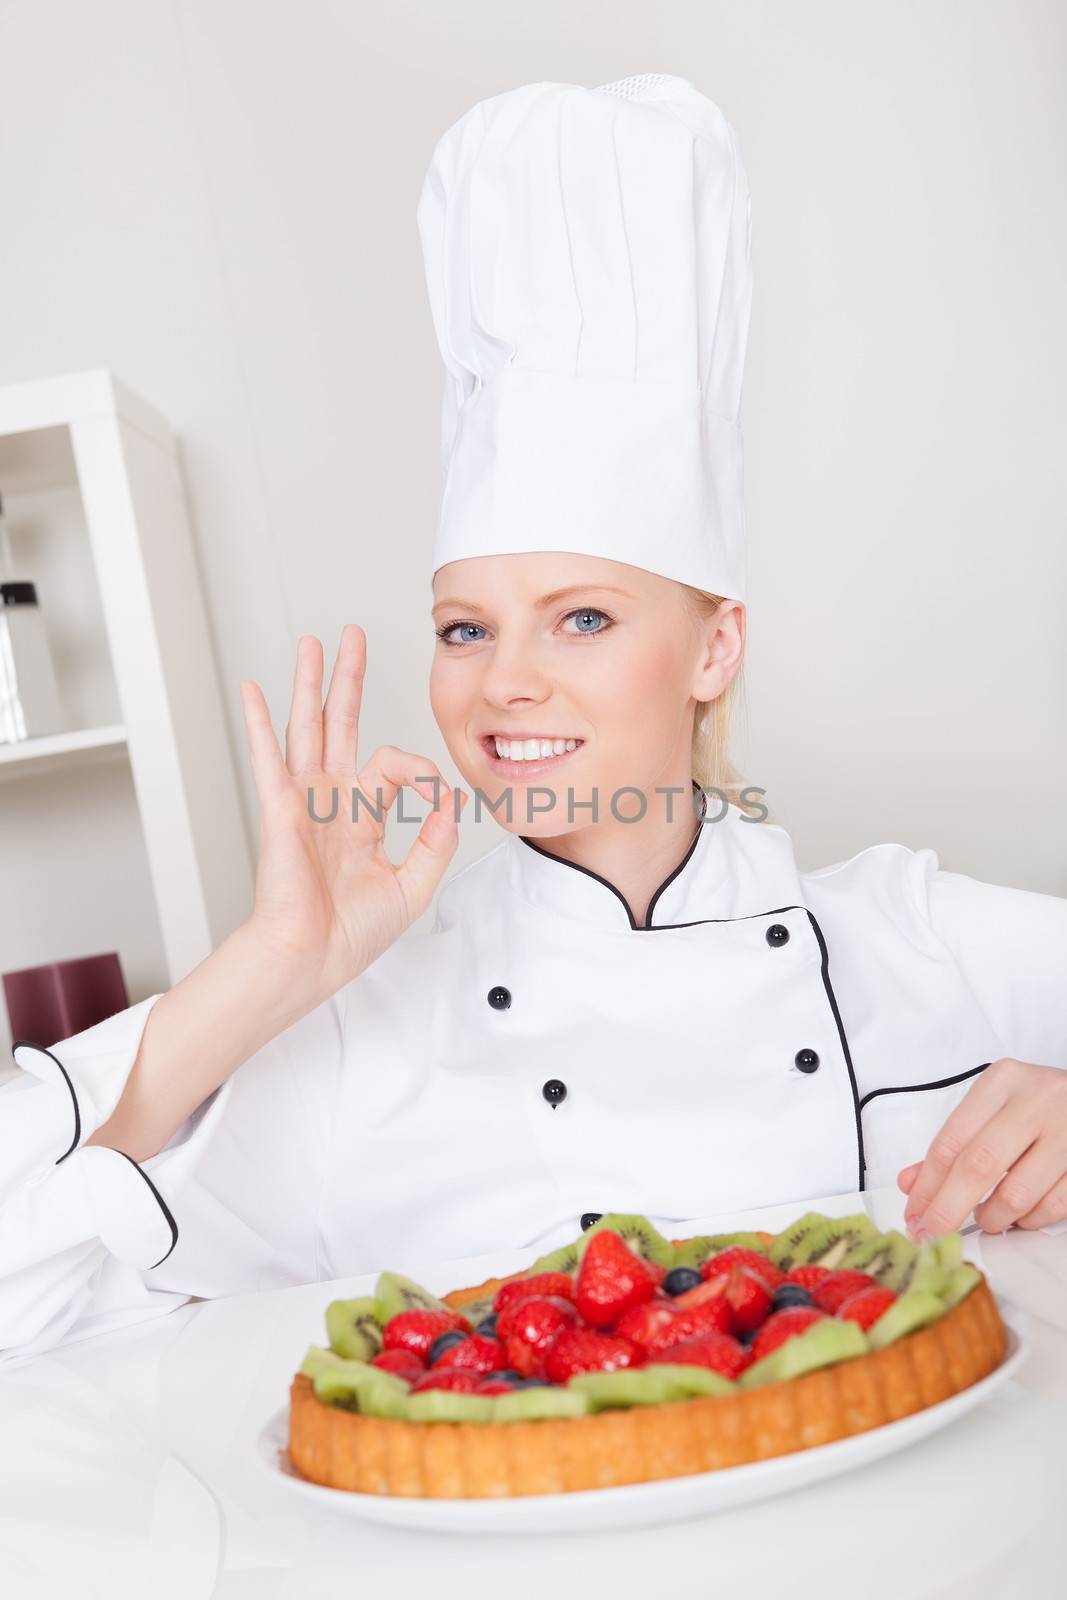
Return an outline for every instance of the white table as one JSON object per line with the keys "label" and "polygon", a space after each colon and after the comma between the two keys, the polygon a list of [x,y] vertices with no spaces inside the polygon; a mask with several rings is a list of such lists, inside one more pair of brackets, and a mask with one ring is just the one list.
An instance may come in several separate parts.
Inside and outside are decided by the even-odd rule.
{"label": "white table", "polygon": [[[665,1525],[555,1537],[453,1536],[378,1527],[318,1509],[271,1480],[254,1456],[254,1440],[267,1417],[285,1403],[291,1375],[310,1343],[325,1342],[322,1314],[329,1299],[372,1291],[372,1276],[182,1306],[162,1317],[4,1368],[0,1376],[0,1592],[6,1600],[49,1600],[53,1596],[116,1600],[311,1600],[373,1591],[401,1597],[494,1594],[510,1600],[578,1600],[578,1596],[797,1600],[854,1595],[857,1600],[1042,1600],[1067,1593],[1067,1234],[970,1237],[967,1254],[987,1271],[996,1290],[1029,1315],[1032,1356],[1018,1376],[986,1404],[929,1439],[856,1473],[733,1512]],[[437,1292],[519,1269],[537,1255],[527,1250],[448,1263],[391,1262]],[[893,1191],[814,1202],[813,1207],[836,1215],[866,1208],[880,1227],[898,1226],[903,1204]],[[678,1225],[677,1237],[750,1221],[779,1228],[805,1208],[795,1205],[741,1218],[704,1218]]]}

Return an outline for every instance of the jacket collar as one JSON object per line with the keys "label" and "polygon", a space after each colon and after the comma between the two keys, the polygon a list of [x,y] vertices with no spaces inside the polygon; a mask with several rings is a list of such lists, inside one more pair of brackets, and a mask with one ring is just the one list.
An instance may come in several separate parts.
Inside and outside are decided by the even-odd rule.
{"label": "jacket collar", "polygon": [[552,854],[537,842],[520,835],[510,834],[505,842],[508,881],[513,889],[535,907],[579,919],[610,931],[643,931],[730,915],[727,890],[731,877],[726,832],[734,820],[732,814],[720,823],[706,821],[707,798],[694,781],[701,803],[701,823],[682,858],[651,896],[645,929],[640,928],[622,892],[601,875]]}

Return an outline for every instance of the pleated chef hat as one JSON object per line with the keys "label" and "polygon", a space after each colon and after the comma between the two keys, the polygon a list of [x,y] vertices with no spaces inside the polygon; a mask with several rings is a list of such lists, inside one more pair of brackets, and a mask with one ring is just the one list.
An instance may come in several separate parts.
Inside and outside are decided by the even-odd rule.
{"label": "pleated chef hat", "polygon": [[547,550],[579,552],[629,563],[724,596],[745,599],[742,445],[738,420],[751,300],[750,197],[735,132],[716,106],[681,76],[650,74],[591,88],[555,82],[529,84],[477,103],[438,139],[422,188],[417,214],[434,325],[446,369],[442,418],[443,493],[433,552],[433,571],[452,560],[483,555]]}

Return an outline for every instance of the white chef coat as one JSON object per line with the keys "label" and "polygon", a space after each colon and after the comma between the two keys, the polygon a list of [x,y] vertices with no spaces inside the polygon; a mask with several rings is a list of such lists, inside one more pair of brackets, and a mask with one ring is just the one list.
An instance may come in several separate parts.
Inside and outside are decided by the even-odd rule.
{"label": "white chef coat", "polygon": [[444,884],[431,932],[402,938],[365,972],[258,1051],[179,1128],[165,1149],[143,1163],[85,1141],[117,1104],[156,995],[53,1047],[16,1046],[23,1074],[0,1091],[0,1356],[10,1359],[169,1309],[192,1296],[214,1297],[516,1247],[554,1248],[578,1236],[587,1213],[640,1212],[669,1236],[684,1219],[892,1183],[901,1165],[916,1160],[980,1071],[1002,1056],[1067,1067],[1067,899],[989,884],[940,869],[935,851],[882,843],[823,870],[799,873],[789,833],[731,807],[721,822],[705,818],[684,858],[654,894],[642,927],[611,883],[514,833]]}

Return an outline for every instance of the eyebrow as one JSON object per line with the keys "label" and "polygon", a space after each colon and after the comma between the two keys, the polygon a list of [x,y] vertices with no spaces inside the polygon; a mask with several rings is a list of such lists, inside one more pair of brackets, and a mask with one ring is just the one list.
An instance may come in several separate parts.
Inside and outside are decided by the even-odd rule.
{"label": "eyebrow", "polygon": [[[535,604],[538,609],[547,608],[569,595],[578,593],[609,592],[633,598],[630,592],[616,586],[597,584],[575,584],[551,592],[541,597]],[[460,598],[448,598],[438,602],[432,607],[431,615],[444,608],[461,609],[476,611],[484,609],[476,602]]]}

